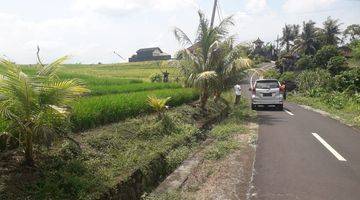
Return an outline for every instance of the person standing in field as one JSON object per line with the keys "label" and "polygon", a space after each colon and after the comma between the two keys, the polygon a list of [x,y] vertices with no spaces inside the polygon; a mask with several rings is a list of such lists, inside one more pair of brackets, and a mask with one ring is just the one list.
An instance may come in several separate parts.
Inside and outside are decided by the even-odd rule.
{"label": "person standing in field", "polygon": [[238,84],[237,83],[234,87],[235,97],[236,95],[235,100],[235,104],[236,106],[239,102],[241,98],[241,86]]}

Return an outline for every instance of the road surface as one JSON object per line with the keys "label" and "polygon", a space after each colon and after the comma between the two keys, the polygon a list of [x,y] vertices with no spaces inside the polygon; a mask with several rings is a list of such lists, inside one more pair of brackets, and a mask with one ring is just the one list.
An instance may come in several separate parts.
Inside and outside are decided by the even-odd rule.
{"label": "road surface", "polygon": [[259,134],[255,165],[253,186],[254,184],[254,188],[251,199],[268,200],[339,200],[360,200],[360,131],[342,124],[335,120],[323,116],[319,114],[305,109],[295,104],[289,103],[284,103],[285,111],[265,110],[258,111],[259,123]]}

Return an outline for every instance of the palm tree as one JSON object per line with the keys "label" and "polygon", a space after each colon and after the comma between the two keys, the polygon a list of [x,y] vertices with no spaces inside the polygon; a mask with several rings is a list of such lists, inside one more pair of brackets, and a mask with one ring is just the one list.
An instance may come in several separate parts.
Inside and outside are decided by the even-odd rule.
{"label": "palm tree", "polygon": [[174,33],[177,40],[183,45],[189,45],[193,47],[186,49],[182,50],[182,61],[186,64],[183,64],[183,70],[187,79],[188,85],[196,87],[200,89],[200,106],[204,111],[205,106],[215,82],[217,77],[215,70],[216,64],[218,62],[216,58],[217,51],[219,51],[220,45],[221,42],[227,39],[228,31],[228,27],[234,24],[231,16],[221,21],[219,25],[215,27],[211,27],[208,20],[203,13],[199,11],[199,24],[196,38],[194,42],[179,28],[175,28]]}
{"label": "palm tree", "polygon": [[303,29],[301,34],[299,38],[296,40],[295,41],[294,51],[297,52],[301,52],[306,54],[307,55],[313,55],[316,53],[317,47],[317,31],[315,27],[315,22],[311,21],[305,22],[303,22]]}
{"label": "palm tree", "polygon": [[234,47],[234,42],[233,38],[229,38],[229,39],[221,43],[218,51],[216,57],[218,61],[216,65],[215,71],[217,75],[216,78],[216,83],[214,89],[215,99],[217,100],[221,97],[222,92],[231,87],[245,75],[245,70],[251,67],[252,61],[247,58],[247,54],[244,50],[244,46],[240,45]]}
{"label": "palm tree", "polygon": [[323,23],[324,27],[322,30],[322,34],[324,45],[333,45],[337,46],[338,42],[339,44],[340,39],[339,35],[341,34],[340,25],[342,24],[340,24],[338,19],[335,20],[330,17],[328,17],[326,21]]}
{"label": "palm tree", "polygon": [[360,25],[358,24],[351,24],[353,25],[349,25],[345,30],[343,34],[345,38],[345,39],[350,37],[350,42],[354,41],[355,40],[360,39]]}
{"label": "palm tree", "polygon": [[0,115],[11,123],[7,131],[18,140],[20,145],[24,147],[25,153],[25,163],[31,166],[34,162],[33,150],[34,142],[38,142],[37,138],[47,137],[53,134],[59,134],[64,133],[61,127],[69,114],[68,105],[72,100],[88,91],[80,82],[74,79],[62,81],[56,76],[56,72],[59,67],[68,57],[63,57],[46,66],[39,65],[36,75],[32,76],[26,74],[17,66],[12,62],[5,60],[0,60],[0,65],[4,67],[6,71],[0,78],[0,96],[3,96],[0,100]]}
{"label": "palm tree", "polygon": [[291,46],[293,41],[298,37],[299,31],[299,26],[297,25],[285,25],[285,27],[283,29],[283,35],[281,39],[281,43],[279,43],[283,46],[286,46],[286,52],[289,53],[290,51]]}

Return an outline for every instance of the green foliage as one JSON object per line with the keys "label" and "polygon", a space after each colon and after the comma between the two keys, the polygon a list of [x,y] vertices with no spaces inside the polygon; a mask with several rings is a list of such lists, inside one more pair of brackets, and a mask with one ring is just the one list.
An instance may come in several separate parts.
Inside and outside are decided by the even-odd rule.
{"label": "green foliage", "polygon": [[174,83],[135,83],[133,84],[113,85],[94,85],[90,86],[91,91],[91,95],[94,96],[105,95],[110,94],[129,93],[136,92],[153,90],[168,89],[177,89],[182,87],[181,85]]}
{"label": "green foliage", "polygon": [[61,64],[68,58],[63,57],[45,66],[39,66],[35,75],[27,75],[16,65],[6,60],[1,60],[0,65],[7,70],[0,78],[0,113],[1,117],[7,120],[9,124],[7,131],[14,137],[18,139],[25,152],[25,160],[27,164],[33,165],[33,147],[34,142],[41,145],[56,135],[65,134],[68,122],[67,118],[69,114],[67,107],[74,99],[88,92],[88,91],[79,81],[74,79],[68,80],[59,80],[56,73]]}
{"label": "green foliage", "polygon": [[206,151],[205,154],[205,158],[211,160],[218,160],[224,157],[230,153],[231,152],[239,148],[240,147],[240,143],[236,141],[232,140],[227,140],[225,141],[220,141],[216,142],[214,146]]}
{"label": "green foliage", "polygon": [[331,58],[330,59],[328,63],[327,68],[333,76],[334,76],[348,69],[348,67],[347,62],[345,57],[341,56],[335,56]]}
{"label": "green foliage", "polygon": [[279,81],[282,82],[288,82],[290,81],[295,82],[296,76],[297,75],[293,72],[285,72],[280,76]]}
{"label": "green foliage", "polygon": [[360,68],[353,68],[353,69],[343,72],[335,77],[335,84],[334,89],[335,89],[341,92],[345,92],[353,94],[357,92],[360,92]]}
{"label": "green foliage", "polygon": [[316,65],[325,69],[326,68],[329,61],[332,57],[339,56],[340,54],[339,50],[335,47],[337,46],[329,45],[321,48],[316,54],[314,58],[315,63]]}
{"label": "green foliage", "polygon": [[166,157],[166,159],[168,166],[169,169],[174,169],[181,164],[184,160],[188,158],[189,154],[191,153],[191,149],[187,146],[181,146],[171,151]]}
{"label": "green foliage", "polygon": [[159,73],[156,73],[152,74],[149,78],[152,83],[159,82],[157,83],[162,82],[162,75]]}
{"label": "green foliage", "polygon": [[305,92],[311,89],[317,88],[321,88],[328,89],[331,82],[331,77],[330,73],[326,70],[321,69],[317,69],[315,70],[306,70],[302,72],[298,75],[296,80],[298,88],[301,92]]}
{"label": "green foliage", "polygon": [[333,19],[330,17],[328,17],[326,21],[322,24],[324,25],[323,29],[321,29],[321,34],[320,36],[324,45],[332,45],[337,46],[340,41],[341,40],[339,36],[341,33],[339,20],[337,19]]}
{"label": "green foliage", "polygon": [[270,69],[263,73],[263,77],[266,79],[279,79],[281,75],[278,71],[274,69]]}
{"label": "green foliage", "polygon": [[352,48],[352,55],[353,59],[359,62],[360,60],[360,40],[356,40],[354,41],[353,41],[351,46]]}
{"label": "green foliage", "polygon": [[128,94],[107,95],[96,97],[83,98],[73,104],[73,115],[71,116],[71,120],[74,125],[74,130],[79,131],[84,130],[109,123],[116,122],[123,119],[135,116],[142,113],[150,112],[151,110],[150,106],[146,104],[148,95],[155,95],[159,97],[171,97],[170,106],[174,106],[189,102],[197,98],[199,93],[192,89],[169,89],[167,90],[158,90],[150,92],[145,91]]}
{"label": "green foliage", "polygon": [[314,69],[316,66],[314,62],[313,57],[308,55],[304,55],[294,64],[296,65],[296,69],[299,70]]}

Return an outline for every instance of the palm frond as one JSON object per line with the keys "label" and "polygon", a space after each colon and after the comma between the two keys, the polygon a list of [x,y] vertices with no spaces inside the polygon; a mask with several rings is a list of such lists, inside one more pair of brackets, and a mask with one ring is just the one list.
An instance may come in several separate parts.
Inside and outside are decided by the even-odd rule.
{"label": "palm frond", "polygon": [[175,38],[184,46],[189,45],[193,45],[192,41],[191,40],[187,35],[185,32],[178,28],[175,28],[174,31]]}
{"label": "palm frond", "polygon": [[38,72],[37,73],[38,76],[41,76],[54,77],[57,70],[63,63],[64,62],[69,58],[68,56],[64,56],[45,66],[40,68]]}

